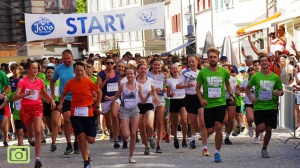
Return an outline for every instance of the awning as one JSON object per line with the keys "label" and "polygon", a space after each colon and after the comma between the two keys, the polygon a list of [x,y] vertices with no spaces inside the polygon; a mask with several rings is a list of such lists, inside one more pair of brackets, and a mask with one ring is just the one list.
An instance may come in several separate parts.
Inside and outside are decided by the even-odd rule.
{"label": "awning", "polygon": [[245,29],[245,32],[250,32],[262,29],[267,28],[274,26],[274,24],[280,23],[291,20],[300,16],[300,10],[296,10],[289,12],[281,15],[277,18],[270,20],[264,23],[260,24],[259,25],[248,28]]}
{"label": "awning", "polygon": [[[253,31],[259,30],[262,29],[260,26],[266,26],[267,25],[262,25],[265,23],[269,21],[273,20],[277,18],[282,14],[280,13],[278,13],[272,16],[261,20],[257,22],[251,24],[245,27],[238,30],[237,33],[240,37],[240,35],[244,35],[252,32]],[[254,27],[259,27],[255,29]],[[266,27],[262,27],[264,28]]]}
{"label": "awning", "polygon": [[165,53],[160,54],[163,56],[169,55],[171,52],[174,52],[186,47],[195,42],[195,40],[191,41],[190,41],[179,46]]}

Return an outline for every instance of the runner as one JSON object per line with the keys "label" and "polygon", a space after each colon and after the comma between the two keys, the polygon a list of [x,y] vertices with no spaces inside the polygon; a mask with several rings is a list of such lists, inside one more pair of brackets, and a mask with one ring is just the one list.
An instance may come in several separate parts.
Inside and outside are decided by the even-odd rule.
{"label": "runner", "polygon": [[146,96],[149,92],[153,92],[153,96],[149,97],[146,102],[145,104],[142,104],[140,98],[138,106],[140,110],[139,121],[139,129],[141,138],[143,143],[145,147],[144,155],[148,155],[150,154],[148,142],[150,143],[150,146],[153,150],[155,147],[155,143],[153,140],[152,136],[153,132],[154,116],[154,104],[159,104],[158,98],[154,88],[154,82],[152,78],[148,77],[146,77],[147,69],[147,65],[143,64],[139,64],[137,68],[138,75],[136,78],[137,82],[142,86],[143,90],[143,96],[146,97]]}
{"label": "runner", "polygon": [[[216,152],[214,156],[214,161],[217,163],[222,161],[220,153],[222,142],[223,137],[222,134],[223,121],[225,116],[226,106],[225,89],[224,85],[226,85],[226,88],[230,96],[231,103],[234,103],[234,99],[229,80],[230,76],[229,72],[222,67],[218,67],[219,57],[220,51],[215,48],[209,48],[207,51],[208,56],[209,66],[201,70],[197,78],[197,95],[201,103],[204,108],[204,117],[205,123],[207,130],[207,134],[210,135],[215,132],[215,144]],[[203,96],[200,89],[203,84]]]}
{"label": "runner", "polygon": [[36,157],[35,164],[35,168],[39,168],[43,166],[40,160],[41,146],[41,127],[43,111],[43,106],[41,101],[41,97],[40,93],[44,95],[49,101],[52,109],[56,107],[54,100],[49,96],[45,90],[44,82],[41,79],[37,78],[38,70],[38,63],[34,61],[30,61],[26,63],[26,69],[28,73],[26,77],[20,80],[17,87],[14,98],[15,101],[22,99],[21,104],[21,111],[20,115],[21,119],[25,125],[28,132],[28,139],[29,143],[32,143],[32,138],[34,133],[35,139],[35,151]]}
{"label": "runner", "polygon": [[[185,89],[185,95],[186,95],[184,99],[185,103],[185,107],[191,122],[192,129],[191,130],[191,139],[189,144],[191,149],[195,149],[196,147],[195,136],[197,131],[199,130],[198,119],[197,114],[198,116],[198,111],[201,107],[201,105],[199,101],[197,96],[195,87],[196,85],[196,78],[198,75],[201,67],[197,67],[199,62],[197,56],[195,55],[189,55],[187,58],[189,68],[182,70],[184,72],[181,72],[179,81],[177,82],[180,84],[177,84],[176,89]],[[182,146],[188,146],[186,145],[184,140]]]}
{"label": "runner", "polygon": [[167,96],[170,97],[170,115],[172,128],[172,132],[174,137],[174,147],[179,150],[179,141],[177,136],[178,126],[178,122],[179,114],[181,119],[182,131],[183,138],[182,143],[182,147],[185,148],[187,147],[186,139],[187,135],[187,113],[185,107],[185,100],[184,102],[185,94],[185,90],[183,89],[176,89],[176,85],[178,84],[180,77],[178,66],[177,64],[172,64],[171,67],[171,75],[172,77],[167,79],[166,81],[167,91]]}
{"label": "runner", "polygon": [[153,58],[150,62],[151,68],[150,67],[150,71],[147,72],[146,76],[152,78],[154,81],[154,87],[158,96],[159,102],[159,103],[155,108],[155,120],[157,131],[157,142],[156,153],[162,153],[161,146],[163,132],[164,126],[164,122],[165,104],[165,100],[163,86],[164,85],[166,76],[162,73],[160,72],[161,70],[161,60],[157,58]]}
{"label": "runner", "polygon": [[[50,84],[51,95],[53,99],[55,99],[57,95],[56,96],[55,89],[55,84],[58,79],[60,80],[59,91],[59,93],[62,93],[64,87],[68,81],[74,77],[73,59],[73,55],[71,50],[67,49],[62,52],[62,54],[63,64],[61,64],[55,68],[54,72],[51,79]],[[67,144],[66,150],[65,150],[64,154],[67,155],[72,154],[73,150],[71,143],[71,127],[70,114],[71,106],[70,101],[72,97],[72,93],[69,93],[66,98],[63,105],[62,112],[61,110],[63,117],[63,123],[64,133],[66,138]],[[79,154],[79,149],[78,144],[75,136],[75,140],[73,145],[74,149],[74,154]],[[55,148],[53,145],[53,149]]]}
{"label": "runner", "polygon": [[112,58],[110,57],[106,57],[105,60],[106,69],[98,73],[97,80],[97,85],[99,86],[103,93],[101,103],[102,110],[102,114],[104,115],[108,130],[110,131],[110,140],[114,142],[114,148],[118,148],[120,147],[118,139],[119,131],[119,116],[118,118],[119,113],[118,113],[120,101],[119,99],[112,101],[108,101],[103,98],[106,96],[113,96],[117,93],[118,89],[118,83],[120,75],[119,71],[113,70],[113,67],[114,63]]}
{"label": "runner", "polygon": [[[95,104],[100,104],[102,93],[98,86],[91,80],[85,76],[85,64],[82,62],[77,62],[73,64],[75,74],[75,78],[69,80],[65,86],[59,102],[58,110],[62,110],[64,101],[65,101],[68,93],[70,92],[72,93],[71,108],[71,121],[74,131],[76,138],[77,136],[79,146],[84,162],[84,168],[91,168],[90,163],[88,158],[89,156],[88,151],[88,147],[87,143],[92,144],[95,142],[96,133],[96,129],[93,106],[94,102],[93,97],[93,92],[97,92],[97,99]],[[96,113],[100,113],[99,106],[95,106]]]}
{"label": "runner", "polygon": [[143,95],[142,87],[135,81],[136,73],[133,67],[128,67],[125,72],[126,73],[126,77],[129,81],[120,85],[117,92],[113,97],[105,96],[105,99],[111,101],[118,99],[121,95],[120,118],[121,116],[121,125],[123,137],[127,140],[130,136],[129,164],[130,163],[136,163],[136,161],[133,157],[133,154],[136,142],[136,133],[138,128],[139,118],[138,97],[140,98],[142,104],[144,104],[150,96],[152,92],[148,92],[147,96],[145,98]]}
{"label": "runner", "polygon": [[[276,129],[277,123],[278,106],[277,101],[278,97],[283,95],[281,79],[274,73],[269,70],[270,62],[269,58],[266,56],[259,57],[259,62],[261,66],[261,71],[254,74],[251,78],[246,88],[246,93],[249,99],[254,106],[254,120],[256,127],[257,132],[261,133],[266,131],[264,138],[263,149],[262,147],[261,153],[262,157],[266,158],[270,157],[267,150],[267,147],[271,138],[272,129]],[[252,97],[250,90],[252,86],[255,86],[255,97]]]}

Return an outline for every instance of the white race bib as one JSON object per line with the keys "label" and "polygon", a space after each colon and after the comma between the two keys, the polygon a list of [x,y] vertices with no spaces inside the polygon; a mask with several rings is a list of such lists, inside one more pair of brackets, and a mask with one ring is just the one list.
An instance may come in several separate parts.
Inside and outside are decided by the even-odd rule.
{"label": "white race bib", "polygon": [[[54,92],[55,96],[58,96],[59,94],[59,87],[57,86],[55,86],[55,88]],[[51,97],[51,93],[50,86],[47,86],[47,92]]]}
{"label": "white race bib", "polygon": [[118,83],[117,82],[115,83],[107,83],[107,92],[113,92],[118,91]]}
{"label": "white race bib", "polygon": [[272,91],[259,91],[259,100],[272,100]]}
{"label": "white race bib", "polygon": [[163,82],[161,81],[154,80],[154,87],[155,89],[158,88],[162,90],[163,90]]}
{"label": "white race bib", "polygon": [[[34,90],[34,94],[30,95],[29,95],[23,98],[34,100],[37,100],[38,98],[38,91],[36,90]],[[31,89],[25,89],[25,93],[29,92]]]}
{"label": "white race bib", "polygon": [[88,107],[75,107],[74,116],[84,117],[88,117],[89,116],[89,112]]}
{"label": "white race bib", "polygon": [[185,89],[176,89],[174,90],[175,94],[175,97],[184,97],[185,93]]}
{"label": "white race bib", "polygon": [[137,106],[136,101],[137,103],[136,99],[124,99],[124,107],[127,109],[132,109],[136,107]]}
{"label": "white race bib", "polygon": [[221,88],[208,88],[208,97],[211,98],[220,98],[221,96]]}
{"label": "white race bib", "polygon": [[19,111],[21,110],[21,100],[23,99],[20,99],[15,101],[16,110]]}

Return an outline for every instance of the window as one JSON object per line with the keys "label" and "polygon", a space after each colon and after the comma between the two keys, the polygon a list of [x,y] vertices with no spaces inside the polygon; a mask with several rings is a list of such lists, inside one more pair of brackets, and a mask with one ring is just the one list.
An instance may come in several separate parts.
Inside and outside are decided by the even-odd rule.
{"label": "window", "polygon": [[132,31],[131,33],[130,31],[130,41],[136,41],[137,40],[136,37],[136,31]]}
{"label": "window", "polygon": [[197,11],[200,11],[211,8],[211,0],[197,0]]}
{"label": "window", "polygon": [[116,41],[122,41],[123,40],[122,35],[124,34],[120,33],[116,33]]}
{"label": "window", "polygon": [[220,0],[220,10],[223,10],[224,5],[224,1],[222,0]]}
{"label": "window", "polygon": [[129,33],[128,32],[124,32],[123,35],[123,41],[129,41]]}
{"label": "window", "polygon": [[180,14],[179,14],[172,16],[172,33],[180,32],[181,30],[181,26],[180,28],[181,23],[180,18]]}
{"label": "window", "polygon": [[218,12],[218,7],[219,9],[218,4],[219,0],[215,0],[215,11]]}
{"label": "window", "polygon": [[137,37],[138,41],[141,41],[143,39],[143,35],[142,32],[144,31],[141,30],[139,31],[137,31]]}

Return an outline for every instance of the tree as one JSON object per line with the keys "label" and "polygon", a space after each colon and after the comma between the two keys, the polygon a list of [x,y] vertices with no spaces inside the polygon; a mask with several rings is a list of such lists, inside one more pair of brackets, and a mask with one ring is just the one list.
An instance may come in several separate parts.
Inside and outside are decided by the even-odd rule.
{"label": "tree", "polygon": [[78,13],[87,13],[86,6],[87,8],[86,1],[87,0],[76,0],[77,12]]}

